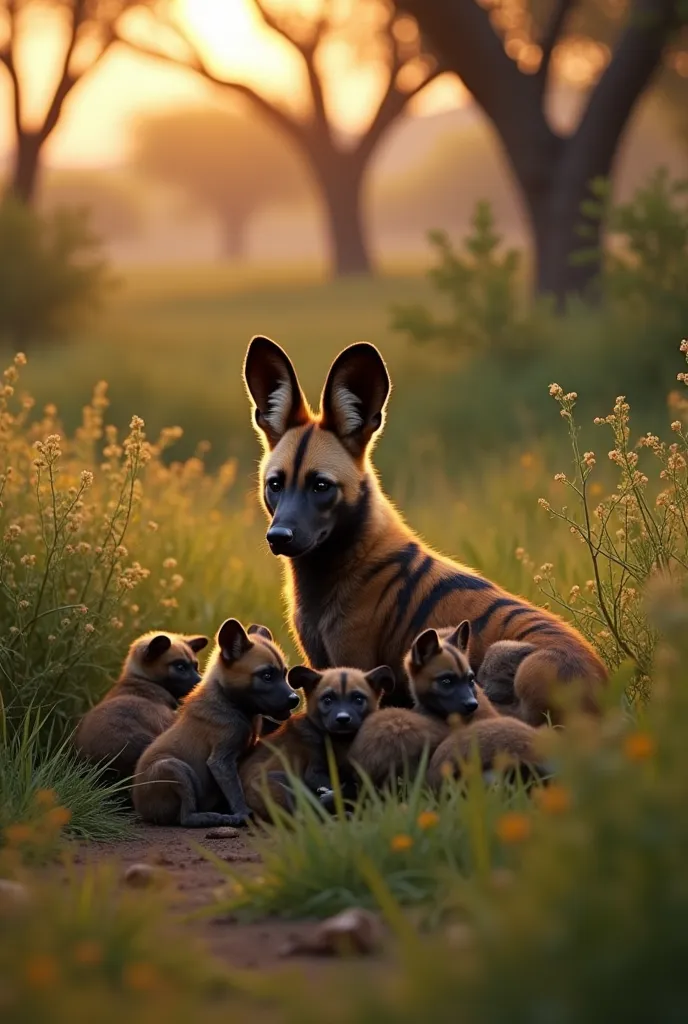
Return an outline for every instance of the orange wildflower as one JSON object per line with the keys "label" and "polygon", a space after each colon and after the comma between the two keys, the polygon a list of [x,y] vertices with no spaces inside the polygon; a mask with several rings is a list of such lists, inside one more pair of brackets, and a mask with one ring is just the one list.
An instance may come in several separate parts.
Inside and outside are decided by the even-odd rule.
{"label": "orange wildflower", "polygon": [[531,820],[524,814],[516,812],[508,812],[500,817],[496,824],[496,831],[499,839],[506,844],[516,844],[524,841],[529,837],[531,830]]}
{"label": "orange wildflower", "polygon": [[427,830],[436,826],[439,822],[439,815],[433,811],[424,811],[419,814],[417,822],[418,827],[422,830]]}
{"label": "orange wildflower", "polygon": [[153,965],[143,962],[139,962],[126,965],[123,972],[123,979],[128,988],[138,991],[149,991],[157,987],[159,979],[158,973],[156,969]]}
{"label": "orange wildflower", "polygon": [[624,745],[624,754],[629,760],[636,761],[646,760],[654,754],[655,750],[655,742],[652,736],[648,733],[639,731],[630,734],[625,738]]}
{"label": "orange wildflower", "polygon": [[103,956],[102,949],[99,943],[92,941],[83,941],[76,946],[74,950],[73,956],[76,963],[86,966],[94,966],[102,962]]}
{"label": "orange wildflower", "polygon": [[413,845],[413,841],[412,837],[406,834],[400,834],[393,837],[390,845],[393,852],[401,852],[410,849]]}
{"label": "orange wildflower", "polygon": [[49,811],[46,816],[46,819],[49,824],[57,828],[61,828],[67,824],[68,824],[71,819],[72,815],[70,810],[64,807],[58,806]]}
{"label": "orange wildflower", "polygon": [[556,815],[565,813],[571,807],[571,794],[567,788],[559,784],[554,783],[537,791],[535,795],[539,806],[546,814]]}
{"label": "orange wildflower", "polygon": [[26,964],[24,970],[24,975],[29,986],[36,988],[47,988],[55,984],[58,979],[58,966],[55,958],[49,955],[36,954],[29,959]]}
{"label": "orange wildflower", "polygon": [[15,824],[7,827],[4,831],[6,842],[10,845],[19,845],[31,841],[34,837],[34,831],[31,826],[24,824]]}
{"label": "orange wildflower", "polygon": [[57,802],[57,796],[54,790],[50,789],[39,789],[35,795],[35,803],[39,806],[46,808],[52,808],[56,806]]}

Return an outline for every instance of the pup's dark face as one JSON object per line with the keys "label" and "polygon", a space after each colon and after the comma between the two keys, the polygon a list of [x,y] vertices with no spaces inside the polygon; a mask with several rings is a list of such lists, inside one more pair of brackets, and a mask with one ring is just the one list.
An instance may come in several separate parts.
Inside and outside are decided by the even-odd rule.
{"label": "pup's dark face", "polygon": [[418,704],[427,711],[445,719],[457,715],[465,721],[469,720],[479,707],[475,677],[467,658],[467,649],[470,632],[469,622],[464,622],[447,638],[440,638],[435,629],[428,629],[417,637],[406,660],[406,668],[414,696]]}
{"label": "pup's dark face", "polygon": [[186,637],[173,634],[149,634],[134,643],[132,647],[130,658],[137,674],[162,687],[176,700],[180,701],[189,694],[200,680],[198,653],[208,645],[208,638],[203,636],[195,637]]}
{"label": "pup's dark face", "polygon": [[331,669],[321,673],[304,666],[296,666],[289,671],[289,681],[293,686],[303,689],[307,699],[306,714],[319,730],[334,735],[353,737],[359,729],[368,715],[378,708],[382,694],[391,690],[394,685],[394,674],[388,666],[381,666],[367,673],[348,668]]}
{"label": "pup's dark face", "polygon": [[333,534],[359,526],[367,511],[367,455],[374,434],[381,429],[390,383],[383,360],[375,348],[366,344],[353,345],[340,354],[331,368],[322,394],[320,413],[316,416],[311,412],[301,390],[291,362],[280,347],[267,338],[254,338],[249,347],[244,368],[245,381],[254,407],[254,422],[266,451],[261,467],[261,499],[271,523],[266,536],[273,553],[298,559],[323,545]]}
{"label": "pup's dark face", "polygon": [[269,628],[259,625],[250,625],[246,631],[236,619],[229,619],[222,626],[217,637],[222,669],[221,682],[233,700],[251,716],[262,715],[284,722],[301,701],[287,681],[287,669],[283,653],[274,642]]}

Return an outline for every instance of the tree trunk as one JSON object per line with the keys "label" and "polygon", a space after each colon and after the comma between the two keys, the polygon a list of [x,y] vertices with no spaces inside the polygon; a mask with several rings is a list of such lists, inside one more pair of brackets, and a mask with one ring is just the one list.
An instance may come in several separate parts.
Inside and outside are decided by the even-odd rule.
{"label": "tree trunk", "polygon": [[238,262],[244,259],[246,255],[247,218],[243,216],[238,217],[227,215],[222,222],[222,256],[228,260]]}
{"label": "tree trunk", "polygon": [[[524,183],[523,192],[531,223],[535,254],[534,286],[538,294],[553,294],[560,309],[570,294],[590,294],[591,285],[600,274],[602,222],[585,216],[581,208],[585,200],[591,198],[590,183],[597,177],[609,178],[612,171],[611,161],[604,158],[593,167],[590,160],[590,151],[577,153],[582,144],[573,137],[564,143],[562,157],[551,164],[545,181],[541,181],[538,188],[530,188]],[[583,263],[575,259],[576,254],[584,249],[591,251]]]}
{"label": "tree trunk", "polygon": [[362,211],[362,196],[363,168],[339,155],[336,159],[320,162],[318,168],[318,179],[326,214],[332,273],[335,277],[372,273],[372,266],[365,235]]}
{"label": "tree trunk", "polygon": [[24,132],[18,136],[13,175],[7,192],[25,205],[31,206],[35,200],[40,169],[40,161],[42,140],[36,132]]}

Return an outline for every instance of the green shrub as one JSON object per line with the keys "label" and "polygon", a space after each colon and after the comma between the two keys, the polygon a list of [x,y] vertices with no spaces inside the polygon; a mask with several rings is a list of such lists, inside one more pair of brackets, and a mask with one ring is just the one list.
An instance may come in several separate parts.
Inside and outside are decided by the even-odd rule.
{"label": "green shrub", "polygon": [[48,340],[74,326],[85,312],[99,305],[111,280],[98,240],[90,231],[86,213],[61,209],[42,215],[9,198],[0,202],[0,341],[25,350],[32,342]]}

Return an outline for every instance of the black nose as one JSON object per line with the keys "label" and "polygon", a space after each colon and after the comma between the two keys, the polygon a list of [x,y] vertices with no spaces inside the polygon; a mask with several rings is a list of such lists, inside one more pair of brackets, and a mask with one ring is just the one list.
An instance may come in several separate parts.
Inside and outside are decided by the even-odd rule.
{"label": "black nose", "polygon": [[289,696],[287,704],[291,708],[295,708],[299,705],[300,701],[299,694],[294,693]]}
{"label": "black nose", "polygon": [[287,527],[275,526],[271,526],[267,533],[266,537],[273,554],[279,554],[286,553],[289,549],[293,541],[293,531]]}
{"label": "black nose", "polygon": [[338,724],[345,725],[351,723],[351,715],[346,712],[339,712],[336,716],[335,720]]}
{"label": "black nose", "polygon": [[478,709],[478,701],[474,696],[464,701],[461,707],[460,714],[464,717],[470,716]]}

